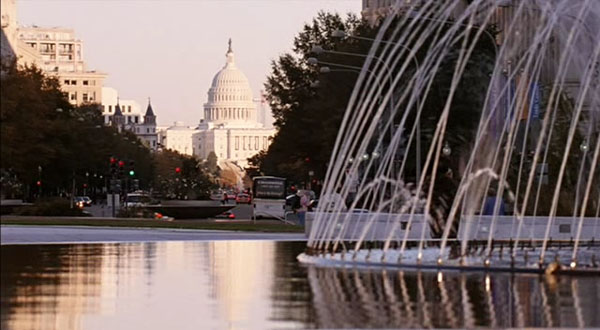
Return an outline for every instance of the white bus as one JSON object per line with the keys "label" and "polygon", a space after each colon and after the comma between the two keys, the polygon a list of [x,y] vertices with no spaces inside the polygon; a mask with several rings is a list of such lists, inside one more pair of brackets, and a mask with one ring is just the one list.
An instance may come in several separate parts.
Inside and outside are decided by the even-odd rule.
{"label": "white bus", "polygon": [[264,217],[270,218],[285,219],[286,185],[286,179],[284,178],[269,176],[259,176],[253,178],[253,202],[254,218]]}

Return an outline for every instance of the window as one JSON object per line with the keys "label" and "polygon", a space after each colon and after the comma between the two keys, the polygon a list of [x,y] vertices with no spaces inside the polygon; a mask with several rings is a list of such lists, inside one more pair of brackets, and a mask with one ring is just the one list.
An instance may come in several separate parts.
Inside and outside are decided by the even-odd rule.
{"label": "window", "polygon": [[64,85],[69,85],[70,84],[70,80],[64,80]]}
{"label": "window", "polygon": [[77,81],[75,80],[71,80],[71,83],[69,84],[73,85],[77,85]]}
{"label": "window", "polygon": [[263,149],[265,149],[266,151],[267,145],[267,138],[265,135],[263,138]]}
{"label": "window", "polygon": [[147,133],[150,133],[150,129],[148,127],[147,129]]}
{"label": "window", "polygon": [[84,93],[82,94],[83,102],[87,102],[88,100],[88,94],[86,93]]}
{"label": "window", "polygon": [[259,138],[257,135],[255,138],[255,143],[254,150],[258,150],[259,148]]}
{"label": "window", "polygon": [[251,136],[248,136],[248,150],[251,150],[251,142],[252,144],[251,140]]}
{"label": "window", "polygon": [[88,85],[88,81],[87,80],[83,80],[83,82],[82,82],[84,86],[87,86]]}
{"label": "window", "polygon": [[242,145],[243,150],[246,150],[246,136],[243,136],[243,140]]}
{"label": "window", "polygon": [[235,138],[235,150],[239,150],[239,138],[237,135]]}
{"label": "window", "polygon": [[156,141],[152,141],[152,146],[155,147],[156,145]]}
{"label": "window", "polygon": [[75,100],[76,102],[77,98],[77,93],[75,92],[70,95],[70,100]]}
{"label": "window", "polygon": [[108,112],[111,113],[112,111],[112,105],[109,105],[108,108]]}
{"label": "window", "polygon": [[136,115],[134,118],[134,122],[137,124],[139,120],[139,119]]}
{"label": "window", "polygon": [[128,108],[128,112],[131,113],[131,107],[129,104]]}

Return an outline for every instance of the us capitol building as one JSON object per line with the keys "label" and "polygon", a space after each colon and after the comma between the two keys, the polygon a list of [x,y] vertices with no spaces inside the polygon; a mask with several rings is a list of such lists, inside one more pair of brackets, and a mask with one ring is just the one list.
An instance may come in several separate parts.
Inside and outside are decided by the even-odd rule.
{"label": "us capitol building", "polygon": [[257,110],[250,85],[244,73],[237,68],[230,38],[225,65],[214,77],[208,93],[208,98],[204,106],[204,117],[196,128],[179,125],[171,126],[160,132],[162,143],[166,148],[205,159],[211,152],[215,153],[220,163],[231,162],[242,168],[248,165],[247,159],[268,148],[271,138],[276,130],[272,128],[265,128],[263,123],[258,122]]}

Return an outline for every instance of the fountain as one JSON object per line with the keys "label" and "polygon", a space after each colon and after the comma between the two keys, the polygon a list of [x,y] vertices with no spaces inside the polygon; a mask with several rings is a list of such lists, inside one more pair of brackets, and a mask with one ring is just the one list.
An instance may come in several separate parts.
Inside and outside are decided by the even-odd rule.
{"label": "fountain", "polygon": [[[383,21],[359,76],[340,128],[317,211],[307,215],[307,251],[298,257],[299,261],[328,265],[358,265],[428,269],[459,269],[596,274],[600,272],[600,160],[600,2],[593,0],[543,0],[521,1],[474,0],[467,3],[460,1],[397,1],[394,12]],[[335,194],[347,201],[347,209],[326,202]],[[359,177],[357,185],[350,177]]]}

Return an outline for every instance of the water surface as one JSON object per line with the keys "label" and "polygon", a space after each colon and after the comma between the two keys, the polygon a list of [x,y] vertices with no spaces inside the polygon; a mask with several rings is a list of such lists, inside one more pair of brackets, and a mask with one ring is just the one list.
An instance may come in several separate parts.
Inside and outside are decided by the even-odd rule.
{"label": "water surface", "polygon": [[295,257],[306,247],[304,242],[245,241],[215,241],[48,245],[5,245],[1,247],[1,329],[226,329],[418,327],[600,327],[600,280],[592,277],[547,277],[543,276],[469,273],[402,272],[397,270],[320,268],[298,264]]}

